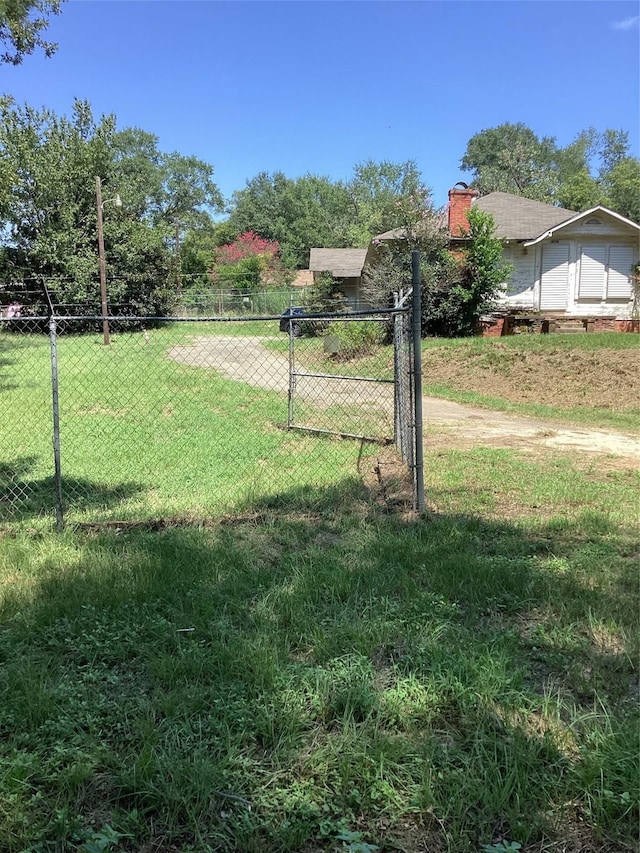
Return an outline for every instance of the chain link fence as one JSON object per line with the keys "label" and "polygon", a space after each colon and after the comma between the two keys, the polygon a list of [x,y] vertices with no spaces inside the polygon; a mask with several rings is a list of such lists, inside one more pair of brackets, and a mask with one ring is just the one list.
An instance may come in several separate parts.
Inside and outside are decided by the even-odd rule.
{"label": "chain link fence", "polygon": [[0,447],[0,522],[21,522],[57,518],[57,524],[132,521],[171,516],[197,519],[252,508],[293,497],[311,501],[315,490],[334,489],[338,500],[341,490],[359,487],[374,468],[381,444],[398,448],[398,456],[411,468],[415,426],[411,397],[410,319],[407,308],[350,315],[305,316],[301,328],[276,316],[241,318],[108,318],[110,345],[104,346],[103,317],[3,317],[0,321]]}
{"label": "chain link fence", "polygon": [[359,320],[343,317],[303,321],[292,325],[289,350],[289,401],[288,426],[295,429],[387,443],[394,439],[394,369],[393,348],[385,345],[392,343],[393,320],[384,316],[372,316]]}
{"label": "chain link fence", "polygon": [[175,312],[178,316],[189,317],[205,317],[213,315],[218,317],[235,316],[269,316],[282,313],[293,304],[296,305],[306,300],[307,288],[290,289],[258,288],[248,290],[217,288],[209,286],[205,293],[196,290],[184,289],[178,301]]}

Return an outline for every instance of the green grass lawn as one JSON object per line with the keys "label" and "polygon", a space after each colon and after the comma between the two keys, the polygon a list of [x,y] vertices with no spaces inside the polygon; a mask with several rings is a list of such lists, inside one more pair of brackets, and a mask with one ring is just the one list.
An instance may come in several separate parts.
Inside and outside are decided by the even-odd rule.
{"label": "green grass lawn", "polygon": [[[280,398],[274,391],[250,394],[238,383],[159,358],[166,339],[139,346],[115,340],[110,352],[76,337],[60,341],[61,406],[70,424],[62,448],[84,501],[69,494],[69,528],[57,535],[38,522],[38,501],[0,535],[0,849],[9,853],[75,851],[268,851],[481,851],[502,841],[519,843],[524,851],[635,850],[638,824],[638,693],[637,472],[620,460],[557,453],[539,457],[486,448],[426,453],[426,485],[430,511],[425,520],[395,514],[362,482],[361,471],[372,464],[357,443],[295,436],[278,429]],[[46,409],[47,342],[30,340],[24,351],[2,351],[13,370],[0,373],[3,403],[10,400],[13,431],[3,422],[2,444],[36,460],[25,464],[24,476],[36,483],[48,475],[49,434],[30,433],[19,417]],[[79,521],[124,519],[148,521],[140,527],[81,527]],[[247,450],[237,465],[219,436]],[[120,441],[104,448],[104,423]],[[18,373],[14,366],[22,358],[30,370]]]}
{"label": "green grass lawn", "polygon": [[423,340],[423,349],[445,346],[485,352],[492,349],[496,342],[516,351],[544,352],[551,348],[570,352],[576,350],[592,350],[612,349],[630,351],[637,351],[639,347],[639,338],[637,334],[610,332],[600,332],[587,334],[519,334],[496,338],[481,337],[448,339],[438,338],[428,338]]}
{"label": "green grass lawn", "polygon": [[266,500],[257,520],[115,533],[18,534],[0,539],[1,632],[0,850],[89,850],[112,830],[121,835],[114,850],[145,849],[283,851],[348,849],[340,835],[384,849],[476,851],[504,836],[533,851],[578,832],[599,850],[632,850],[637,828],[637,696],[634,678],[638,633],[637,570],[632,471],[579,470],[567,457],[549,458],[543,465],[506,451],[443,452],[428,462],[428,496],[438,511],[423,521],[403,521],[375,509],[355,483],[281,494],[276,509]]}
{"label": "green grass lawn", "polygon": [[[359,466],[374,451],[351,442],[287,433],[287,392],[271,391],[227,378],[214,368],[177,363],[166,355],[172,347],[190,344],[194,335],[228,332],[232,359],[243,359],[242,341],[231,340],[250,323],[180,324],[143,332],[114,334],[110,348],[103,347],[99,336],[61,336],[58,340],[60,435],[65,515],[70,523],[91,519],[134,519],[162,515],[198,516],[250,507],[254,499],[276,494],[283,488],[331,485],[341,480],[346,472],[357,479]],[[49,342],[38,335],[0,340],[6,358],[0,368],[0,383],[4,382],[0,429],[3,462],[0,468],[0,515],[34,524],[53,512],[53,470]],[[17,506],[1,500],[1,494],[22,497]],[[323,413],[322,427],[331,426]],[[262,366],[254,364],[256,376]]]}

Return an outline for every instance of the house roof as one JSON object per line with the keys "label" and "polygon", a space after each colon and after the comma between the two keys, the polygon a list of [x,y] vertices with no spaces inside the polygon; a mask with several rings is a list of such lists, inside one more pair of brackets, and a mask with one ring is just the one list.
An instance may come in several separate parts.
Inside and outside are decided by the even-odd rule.
{"label": "house roof", "polygon": [[596,206],[586,211],[576,214],[558,225],[549,229],[538,236],[534,239],[525,242],[525,246],[530,246],[535,244],[554,235],[558,231],[581,221],[586,220],[595,214],[599,216],[603,215],[608,218],[613,220],[618,225],[624,226],[624,230],[632,234],[635,230],[636,233],[640,232],[640,225],[605,207],[601,206]]}
{"label": "house roof", "polygon": [[[496,225],[495,236],[503,240],[523,241],[530,245],[545,239],[558,230],[596,213],[601,213],[611,217],[631,231],[640,229],[637,224],[607,208],[600,206],[581,213],[503,192],[495,192],[474,199],[473,206],[492,215]],[[374,238],[374,242],[401,240],[407,237],[405,228],[396,228],[378,235]],[[451,239],[463,242],[465,237]]]}
{"label": "house roof", "polygon": [[341,278],[357,277],[361,275],[368,249],[348,248],[337,249],[319,248],[311,248],[310,255],[309,269],[315,272],[330,272],[334,277]]}
{"label": "house roof", "polygon": [[[434,230],[443,229],[447,228],[447,219],[446,208],[436,212],[434,216],[420,222],[412,230],[419,235],[421,231],[428,233]],[[407,238],[407,228],[400,226],[377,235],[372,239],[375,241],[391,241],[405,239]]]}
{"label": "house roof", "polygon": [[507,240],[532,240],[578,215],[573,211],[503,192],[494,192],[474,200],[473,206],[492,215],[496,224],[495,237]]}
{"label": "house roof", "polygon": [[390,241],[396,240],[405,239],[407,235],[405,227],[399,227],[382,233],[377,235],[372,239],[376,240],[385,241],[389,240]]}

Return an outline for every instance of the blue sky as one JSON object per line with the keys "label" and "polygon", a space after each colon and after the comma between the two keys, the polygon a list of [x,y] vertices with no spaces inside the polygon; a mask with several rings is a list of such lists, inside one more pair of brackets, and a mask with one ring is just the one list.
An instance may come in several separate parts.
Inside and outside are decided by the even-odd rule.
{"label": "blue sky", "polygon": [[639,97],[638,2],[469,1],[465,2],[338,2],[190,2],[186,0],[69,0],[50,27],[47,36],[61,45],[51,60],[35,54],[18,67],[0,66],[0,91],[30,105],[68,114],[74,97],[90,100],[96,114],[115,112],[120,127],[136,125],[159,136],[160,149],[195,155],[215,165],[215,180],[226,197],[259,172],[280,170],[292,178],[310,172],[336,179],[349,178],[355,164],[367,159],[416,160],[438,206],[446,201],[448,188],[465,176],[458,166],[469,138],[478,131],[505,122],[524,122],[540,135],[554,135],[560,144],[568,144],[579,131],[589,126],[629,130],[634,155],[638,153]]}

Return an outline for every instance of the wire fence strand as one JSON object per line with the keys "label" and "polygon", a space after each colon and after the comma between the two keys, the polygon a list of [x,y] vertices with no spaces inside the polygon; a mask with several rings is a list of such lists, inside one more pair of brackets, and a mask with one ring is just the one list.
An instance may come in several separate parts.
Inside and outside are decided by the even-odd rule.
{"label": "wire fence strand", "polygon": [[[0,446],[0,522],[30,522],[55,519],[57,510],[67,523],[142,519],[163,516],[202,518],[294,498],[311,501],[317,490],[335,489],[337,504],[344,489],[362,488],[375,466],[380,445],[389,444],[411,468],[410,342],[408,309],[329,315],[307,315],[294,323],[276,314],[245,318],[109,317],[110,345],[103,345],[102,317],[57,316],[50,335],[48,316],[0,318]],[[54,448],[59,453],[59,475],[56,479]]]}

